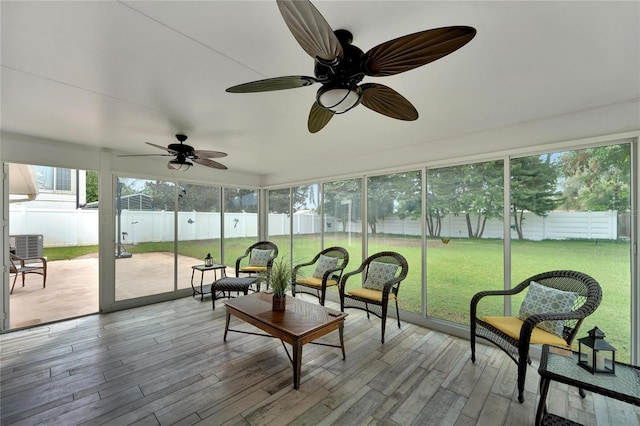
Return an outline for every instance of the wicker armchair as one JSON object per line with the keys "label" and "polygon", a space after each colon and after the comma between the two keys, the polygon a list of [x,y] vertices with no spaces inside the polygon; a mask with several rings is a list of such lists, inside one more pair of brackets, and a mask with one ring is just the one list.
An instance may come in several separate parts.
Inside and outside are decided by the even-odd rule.
{"label": "wicker armchair", "polygon": [[[478,292],[472,299],[470,305],[470,333],[471,359],[475,364],[475,347],[476,337],[488,340],[504,351],[518,365],[518,399],[521,404],[524,400],[523,395],[527,364],[531,363],[529,352],[530,344],[545,344],[570,346],[584,318],[594,312],[601,302],[602,296],[601,288],[597,281],[585,274],[575,271],[559,270],[542,273],[528,278],[510,290],[499,290]],[[478,302],[485,297],[514,295],[528,289],[532,281],[544,287],[578,294],[569,313],[543,313],[529,316],[523,321],[515,317],[478,317],[477,310]],[[542,321],[559,320],[564,322],[559,324],[561,335],[553,334],[540,328]]]}
{"label": "wicker armchair", "polygon": [[[338,285],[342,277],[343,272],[349,261],[349,255],[346,249],[339,247],[331,247],[321,251],[309,262],[296,265],[293,270],[292,281],[292,294],[295,298],[297,292],[310,294],[315,296],[319,299],[320,305],[324,306],[325,302],[327,288]],[[300,276],[301,268],[317,265],[312,277],[304,277]],[[328,265],[328,268],[324,268],[321,256],[335,259],[335,264]]]}
{"label": "wicker armchair", "polygon": [[[275,243],[268,241],[260,241],[253,244],[246,250],[244,254],[238,257],[235,265],[236,277],[239,277],[241,273],[250,275],[265,273],[270,277],[271,268],[274,260],[278,255],[278,248]],[[260,291],[260,280],[257,283],[257,291]]]}
{"label": "wicker armchair", "polygon": [[[381,343],[384,343],[386,321],[389,299],[395,302],[398,327],[401,328],[397,298],[400,283],[406,278],[408,271],[408,263],[403,256],[395,252],[386,251],[374,254],[367,258],[358,269],[343,275],[339,288],[341,305],[341,312],[346,308],[353,308],[365,310],[369,319],[371,313],[381,319]],[[350,289],[347,288],[348,279],[358,275],[362,277],[357,287],[352,285]],[[386,268],[382,264],[393,265]],[[352,279],[352,283],[358,281]]]}

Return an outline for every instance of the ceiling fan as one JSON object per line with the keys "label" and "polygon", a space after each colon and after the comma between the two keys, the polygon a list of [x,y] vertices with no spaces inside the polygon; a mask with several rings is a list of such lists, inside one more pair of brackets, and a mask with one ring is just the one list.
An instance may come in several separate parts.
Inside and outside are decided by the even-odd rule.
{"label": "ceiling fan", "polygon": [[168,161],[167,167],[172,170],[188,170],[194,163],[213,168],[227,170],[226,166],[216,161],[211,158],[219,158],[228,156],[224,152],[204,150],[196,150],[191,146],[183,143],[187,140],[187,136],[183,134],[176,134],[175,136],[179,143],[173,143],[165,147],[148,142],[144,142],[151,146],[167,151],[167,153],[159,154],[144,154],[122,155],[118,157],[151,156],[174,156],[175,158]]}
{"label": "ceiling fan", "polygon": [[366,76],[380,77],[398,74],[426,64],[448,55],[468,43],[476,34],[475,28],[464,26],[451,26],[422,31],[382,43],[366,52],[351,44],[353,34],[343,29],[333,31],[324,18],[309,0],[277,0],[278,6],[286,24],[302,48],[315,60],[314,76],[286,76],[254,81],[230,87],[226,91],[232,93],[249,93],[299,88],[317,83],[323,84],[318,90],[308,118],[308,129],[313,134],[322,129],[334,115],[344,113],[361,103],[366,107],[381,114],[401,120],[412,121],[418,119],[418,112],[406,98],[387,86],[375,83],[358,84]]}

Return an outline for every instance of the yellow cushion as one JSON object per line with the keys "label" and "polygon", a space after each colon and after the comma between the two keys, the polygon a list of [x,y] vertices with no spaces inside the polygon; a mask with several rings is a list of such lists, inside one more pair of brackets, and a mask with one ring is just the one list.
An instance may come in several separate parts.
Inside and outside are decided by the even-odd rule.
{"label": "yellow cushion", "polygon": [[[359,288],[352,290],[348,291],[348,294],[357,297],[371,300],[373,301],[382,302],[382,291],[375,290],[367,288]],[[393,293],[389,293],[389,299],[394,299],[397,297]]]}
{"label": "yellow cushion", "polygon": [[[520,330],[524,321],[515,317],[492,316],[482,317],[482,320],[505,333],[514,339],[519,340],[520,334]],[[531,336],[530,344],[547,344],[557,346],[561,346],[568,347],[567,343],[563,338],[536,327],[535,326]]]}
{"label": "yellow cushion", "polygon": [[[300,278],[296,280],[297,283],[320,288],[322,287],[322,279],[313,277],[306,277],[304,278]],[[335,280],[327,280],[327,287],[336,285],[339,283]]]}
{"label": "yellow cushion", "polygon": [[240,269],[240,272],[247,272],[245,273],[252,272],[266,272],[267,268],[266,266],[248,266]]}

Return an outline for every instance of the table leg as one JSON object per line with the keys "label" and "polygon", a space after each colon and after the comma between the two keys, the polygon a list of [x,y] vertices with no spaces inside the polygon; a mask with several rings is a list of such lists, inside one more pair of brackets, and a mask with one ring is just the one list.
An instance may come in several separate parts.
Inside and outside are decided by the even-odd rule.
{"label": "table leg", "polygon": [[300,386],[301,372],[302,345],[299,341],[295,341],[293,345],[293,367],[294,371],[293,373],[294,389],[298,390]]}
{"label": "table leg", "polygon": [[203,285],[204,271],[205,270],[201,271],[201,277],[200,288],[201,300],[202,302],[204,297],[203,292]]}
{"label": "table leg", "polygon": [[196,293],[195,288],[193,281],[195,270],[196,269],[192,269],[191,283],[192,289],[192,297],[195,296]]}
{"label": "table leg", "polygon": [[347,359],[346,358],[344,342],[343,334],[344,326],[344,322],[341,322],[339,328],[339,335],[342,352],[343,356],[343,360]]}
{"label": "table leg", "polygon": [[226,318],[225,330],[224,334],[223,341],[226,342],[227,333],[229,328],[230,318],[230,313],[227,307]]}
{"label": "table leg", "polygon": [[543,418],[546,413],[546,400],[549,388],[550,383],[551,379],[540,377],[540,399],[538,407],[536,414],[535,425],[537,426],[541,426]]}

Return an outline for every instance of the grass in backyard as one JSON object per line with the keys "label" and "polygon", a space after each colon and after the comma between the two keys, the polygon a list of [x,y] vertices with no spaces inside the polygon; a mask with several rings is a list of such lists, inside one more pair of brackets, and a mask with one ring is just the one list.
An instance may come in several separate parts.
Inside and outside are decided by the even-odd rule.
{"label": "grass in backyard", "polygon": [[46,257],[48,261],[63,260],[71,259],[85,255],[92,254],[98,254],[98,245],[93,245],[89,246],[81,246],[59,247],[44,248],[43,251],[44,256]]}

